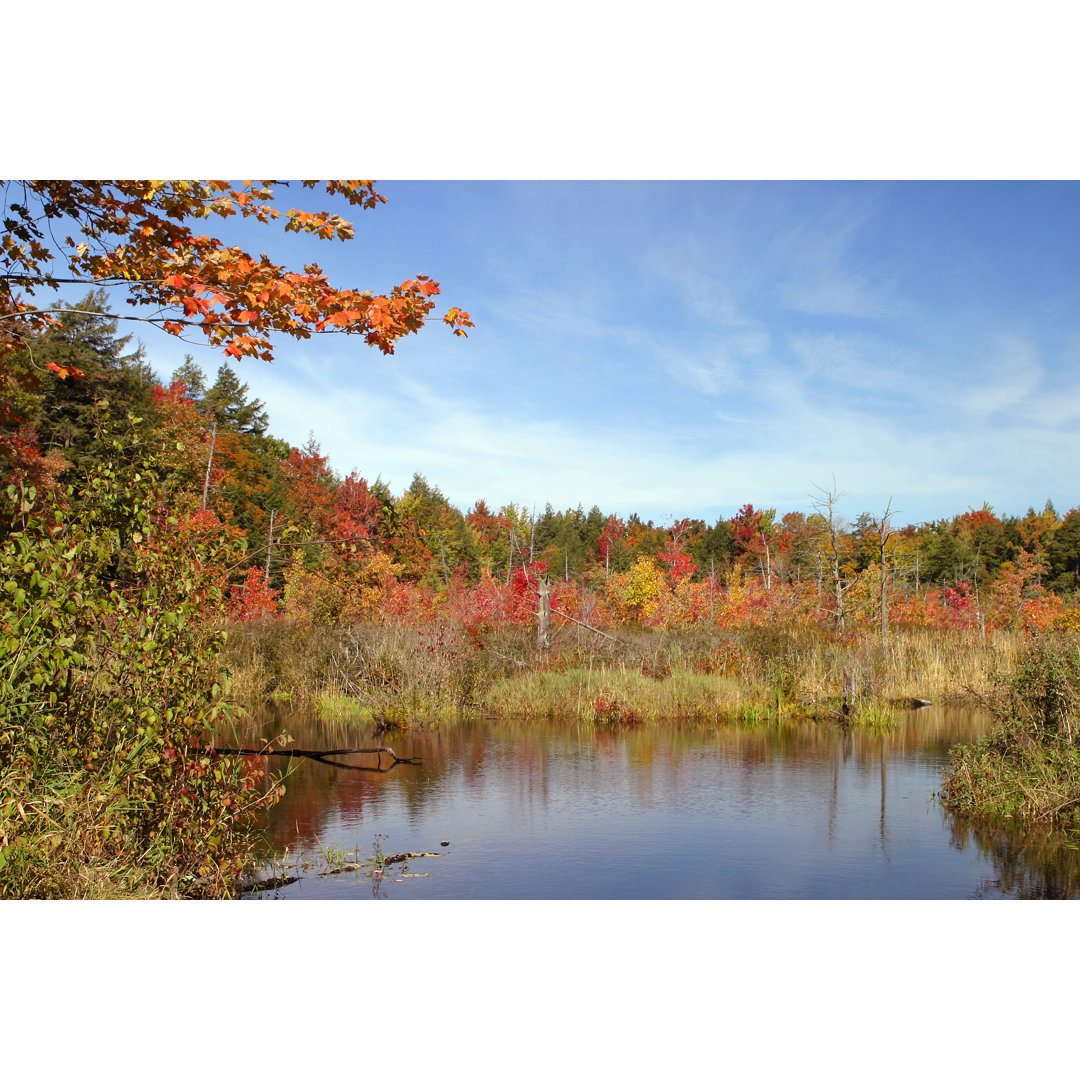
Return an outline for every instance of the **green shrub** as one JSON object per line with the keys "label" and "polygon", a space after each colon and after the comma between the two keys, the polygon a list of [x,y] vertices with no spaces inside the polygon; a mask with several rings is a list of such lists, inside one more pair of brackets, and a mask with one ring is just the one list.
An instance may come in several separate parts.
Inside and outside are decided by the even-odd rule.
{"label": "green shrub", "polygon": [[1077,743],[1077,718],[1080,705],[1080,659],[1075,642],[1047,639],[1035,643],[1022,655],[1015,673],[992,704],[999,716],[999,726],[974,745],[953,747],[942,791],[942,803],[952,810],[976,818],[1026,821],[1071,828],[1080,827],[1080,747]]}
{"label": "green shrub", "polygon": [[38,505],[34,490],[7,489],[25,524],[0,546],[0,896],[59,897],[126,895],[226,895],[233,891],[253,848],[252,811],[274,796],[263,791],[260,764],[212,753],[214,727],[228,719],[224,686],[215,678],[225,634],[209,628],[224,610],[223,582],[213,568],[237,552],[218,530],[191,527],[167,513],[151,462],[129,465],[99,467],[80,491],[68,490],[65,504],[53,499]]}

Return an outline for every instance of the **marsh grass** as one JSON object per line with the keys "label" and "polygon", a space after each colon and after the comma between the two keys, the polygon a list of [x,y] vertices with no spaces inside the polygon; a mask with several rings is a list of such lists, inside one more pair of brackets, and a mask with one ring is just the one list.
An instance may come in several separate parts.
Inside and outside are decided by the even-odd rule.
{"label": "marsh grass", "polygon": [[586,720],[595,719],[597,701],[615,701],[634,711],[641,719],[652,722],[663,719],[721,720],[736,711],[746,696],[738,681],[728,677],[675,667],[665,678],[658,679],[642,674],[638,668],[617,664],[588,668],[536,671],[504,678],[492,684],[484,702],[483,714],[499,718],[550,718],[575,717]]}
{"label": "marsh grass", "polygon": [[480,636],[448,623],[419,629],[366,624],[355,626],[297,626],[271,621],[234,627],[225,660],[239,701],[255,706],[275,695],[344,720],[387,728],[450,720],[473,711],[494,718],[589,718],[596,713],[596,700],[614,700],[649,722],[686,719],[722,723],[865,714],[867,727],[889,729],[886,707],[905,708],[916,698],[947,705],[976,700],[1015,670],[1022,643],[1021,635],[898,630],[885,641],[866,629],[838,635],[829,628],[797,624],[728,629],[696,625],[664,631],[621,629],[609,639],[575,626],[561,627],[549,651],[540,651],[528,626],[487,627]]}
{"label": "marsh grass", "polygon": [[523,666],[521,635],[513,631],[501,634],[496,648],[484,651],[461,627],[439,624],[419,629],[368,624],[345,626],[290,624],[269,620],[233,627],[224,664],[232,676],[235,699],[251,706],[277,696],[297,705],[313,706],[323,713],[355,717],[358,722],[380,722],[390,727],[411,717],[428,719],[453,716],[464,709],[479,707],[489,684],[511,666]]}
{"label": "marsh grass", "polygon": [[878,733],[886,733],[894,730],[899,722],[899,717],[896,711],[888,705],[877,702],[864,702],[854,710],[849,719],[850,726]]}

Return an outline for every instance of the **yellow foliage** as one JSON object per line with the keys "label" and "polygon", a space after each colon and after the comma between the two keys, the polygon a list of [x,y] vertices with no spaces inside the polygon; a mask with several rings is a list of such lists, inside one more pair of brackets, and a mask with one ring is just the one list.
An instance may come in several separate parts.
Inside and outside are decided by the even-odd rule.
{"label": "yellow foliage", "polygon": [[659,609],[660,601],[667,589],[666,578],[662,569],[652,556],[639,556],[629,572],[626,597],[628,606],[635,609],[643,620],[655,618]]}

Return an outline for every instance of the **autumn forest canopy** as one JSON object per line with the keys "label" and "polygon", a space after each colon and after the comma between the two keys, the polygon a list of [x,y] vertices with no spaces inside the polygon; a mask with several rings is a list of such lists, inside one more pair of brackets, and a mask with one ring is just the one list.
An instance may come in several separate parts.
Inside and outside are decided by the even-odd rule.
{"label": "autumn forest canopy", "polygon": [[[173,523],[160,531],[214,537],[237,554],[223,574],[235,618],[277,615],[293,620],[420,621],[448,617],[530,619],[538,575],[555,580],[557,609],[600,626],[631,622],[655,628],[689,621],[742,622],[796,615],[812,620],[874,623],[880,619],[883,563],[887,624],[952,627],[1039,626],[1067,618],[1080,581],[1080,510],[1059,513],[1050,503],[1025,515],[998,517],[989,506],[961,511],[951,519],[895,528],[881,508],[844,519],[840,493],[821,490],[805,511],[784,514],[748,503],[730,518],[657,523],[608,513],[600,506],[536,510],[519,505],[489,506],[481,495],[468,509],[454,507],[424,474],[396,493],[381,478],[336,474],[315,440],[296,448],[275,437],[265,404],[251,397],[233,362],[223,361],[212,384],[189,356],[165,387],[156,381],[140,347],[108,316],[109,296],[99,288],[6,356],[3,451],[8,483],[36,498],[75,502],[94,472],[124,454],[151,453]],[[6,525],[16,529],[25,518],[14,512]]]}
{"label": "autumn forest canopy", "polygon": [[[847,507],[836,487],[808,498],[806,511],[783,514],[754,504],[753,477],[744,478],[746,504],[731,519],[653,522],[591,509],[488,505],[480,491],[469,509],[455,508],[423,474],[397,494],[379,477],[337,476],[314,438],[302,448],[275,439],[264,403],[250,399],[235,360],[272,357],[275,342],[329,333],[353,334],[385,353],[431,318],[440,285],[421,274],[378,295],[369,290],[336,288],[314,262],[295,272],[202,233],[214,220],[237,216],[330,241],[350,240],[354,226],[335,213],[280,209],[274,182],[26,182],[6,184],[0,280],[0,449],[13,497],[25,508],[28,493],[75,506],[94,470],[115,459],[118,445],[132,458],[149,453],[170,514],[168,530],[214,535],[240,554],[221,573],[237,618],[271,613],[291,619],[427,620],[456,607],[464,618],[525,617],[538,575],[553,578],[564,613],[604,624],[631,621],[647,626],[797,616],[843,626],[853,621],[946,626],[1041,625],[1063,618],[1080,582],[1079,511],[1031,508],[1024,517],[997,516],[991,507],[960,509],[952,519],[895,527],[890,508]],[[132,332],[148,325],[180,338],[190,334],[217,349],[224,361],[211,385],[191,357],[159,386]],[[383,199],[370,181],[330,181],[324,191],[356,210],[374,210]],[[70,306],[45,299],[58,285],[92,283],[83,300]],[[456,335],[472,324],[467,312],[452,306],[441,319]],[[25,524],[25,510],[9,515],[9,529]]]}

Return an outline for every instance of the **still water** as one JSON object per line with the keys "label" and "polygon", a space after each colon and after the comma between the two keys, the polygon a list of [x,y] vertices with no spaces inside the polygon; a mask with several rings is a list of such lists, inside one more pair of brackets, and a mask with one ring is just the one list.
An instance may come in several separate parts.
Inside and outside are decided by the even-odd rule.
{"label": "still water", "polygon": [[[275,853],[313,862],[297,883],[251,896],[260,899],[864,899],[1069,898],[1080,895],[1080,856],[1063,838],[972,827],[949,816],[934,799],[951,744],[978,738],[991,721],[978,713],[930,708],[908,713],[889,735],[845,731],[829,723],[752,730],[657,727],[607,733],[588,725],[531,722],[528,726],[467,721],[398,736],[359,735],[350,727],[298,717],[263,719],[258,732],[268,734],[282,723],[302,749],[391,745],[398,755],[423,759],[380,771],[341,769],[303,759],[288,779],[286,796],[271,813],[270,832]],[[324,877],[322,851],[355,851],[369,859],[377,843],[385,853],[436,852],[373,877],[352,871]],[[375,758],[360,756],[337,759],[353,766],[374,766]]]}

